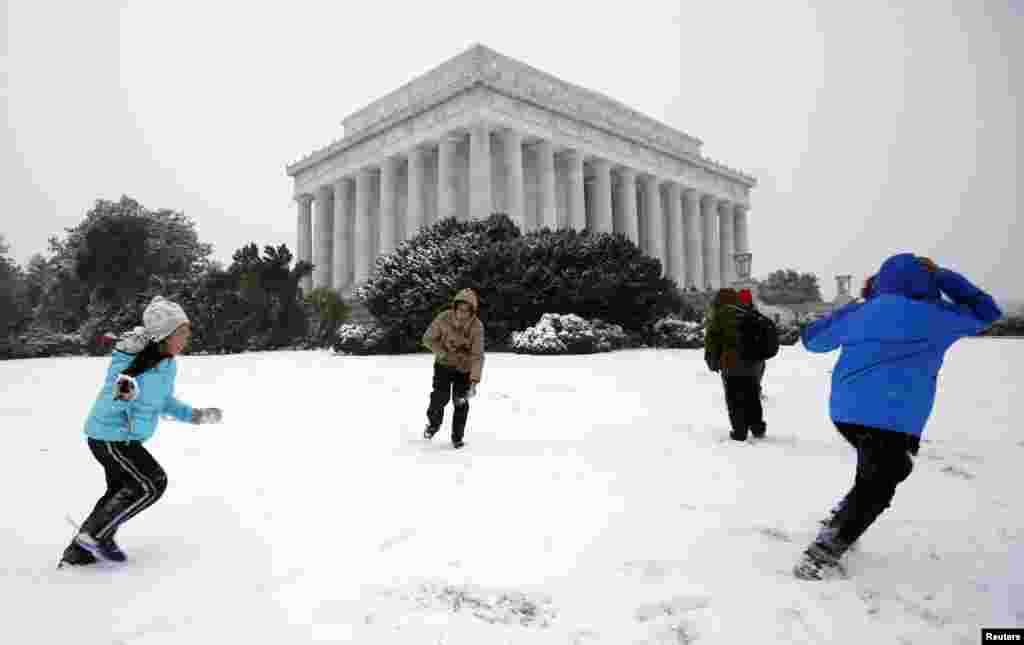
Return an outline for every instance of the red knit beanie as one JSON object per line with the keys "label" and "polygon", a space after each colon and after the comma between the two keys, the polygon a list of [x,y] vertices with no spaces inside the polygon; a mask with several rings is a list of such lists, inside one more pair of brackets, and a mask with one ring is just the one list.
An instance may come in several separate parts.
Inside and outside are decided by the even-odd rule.
{"label": "red knit beanie", "polygon": [[753,303],[752,293],[750,289],[741,289],[738,294],[740,303],[747,305],[752,305]]}

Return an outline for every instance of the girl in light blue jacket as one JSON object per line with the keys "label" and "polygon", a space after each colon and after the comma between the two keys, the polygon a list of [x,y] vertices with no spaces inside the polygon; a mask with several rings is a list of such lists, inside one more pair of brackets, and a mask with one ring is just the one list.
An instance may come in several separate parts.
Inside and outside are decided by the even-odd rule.
{"label": "girl in light blue jacket", "polygon": [[175,303],[158,296],[147,307],[143,314],[143,325],[124,335],[115,348],[104,382],[85,424],[88,447],[105,471],[107,490],[100,498],[70,545],[65,549],[60,564],[80,565],[93,563],[100,559],[120,562],[127,558],[113,539],[122,524],[153,504],[161,497],[167,486],[166,472],[142,444],[154,434],[161,415],[196,424],[220,422],[222,414],[218,408],[197,409],[179,400],[173,395],[177,368],[175,357],[183,351],[191,332],[190,322],[182,308]]}

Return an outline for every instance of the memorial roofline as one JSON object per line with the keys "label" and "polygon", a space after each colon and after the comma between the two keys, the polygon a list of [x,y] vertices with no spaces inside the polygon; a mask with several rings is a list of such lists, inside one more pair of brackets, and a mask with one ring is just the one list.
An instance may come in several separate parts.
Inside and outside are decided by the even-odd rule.
{"label": "memorial roofline", "polygon": [[553,111],[725,175],[748,186],[757,184],[752,176],[703,156],[700,152],[702,141],[666,125],[604,95],[569,83],[480,45],[475,45],[342,120],[345,131],[342,138],[308,154],[287,166],[287,174],[293,176],[358,142],[376,135],[413,116],[428,110],[474,87],[485,87],[497,93]]}

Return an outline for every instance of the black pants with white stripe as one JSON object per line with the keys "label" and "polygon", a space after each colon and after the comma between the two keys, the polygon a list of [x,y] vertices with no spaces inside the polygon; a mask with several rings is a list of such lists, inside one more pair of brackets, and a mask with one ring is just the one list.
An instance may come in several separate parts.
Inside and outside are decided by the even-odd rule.
{"label": "black pants with white stripe", "polygon": [[99,540],[112,538],[119,526],[156,502],[165,492],[167,485],[167,476],[164,470],[142,443],[137,441],[117,442],[88,438],[89,449],[105,470],[107,490],[97,502],[92,512],[82,525],[81,530]]}

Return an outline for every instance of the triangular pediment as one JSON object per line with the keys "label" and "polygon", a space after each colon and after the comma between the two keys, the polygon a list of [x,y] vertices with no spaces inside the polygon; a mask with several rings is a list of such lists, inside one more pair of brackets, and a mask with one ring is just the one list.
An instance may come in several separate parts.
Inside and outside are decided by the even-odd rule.
{"label": "triangular pediment", "polygon": [[485,86],[504,95],[531,103],[613,131],[621,132],[677,154],[700,155],[701,141],[644,115],[617,101],[601,94],[570,83],[497,52],[481,44],[477,44],[344,119],[345,137],[351,136],[372,128],[402,113],[431,107],[472,86]]}

